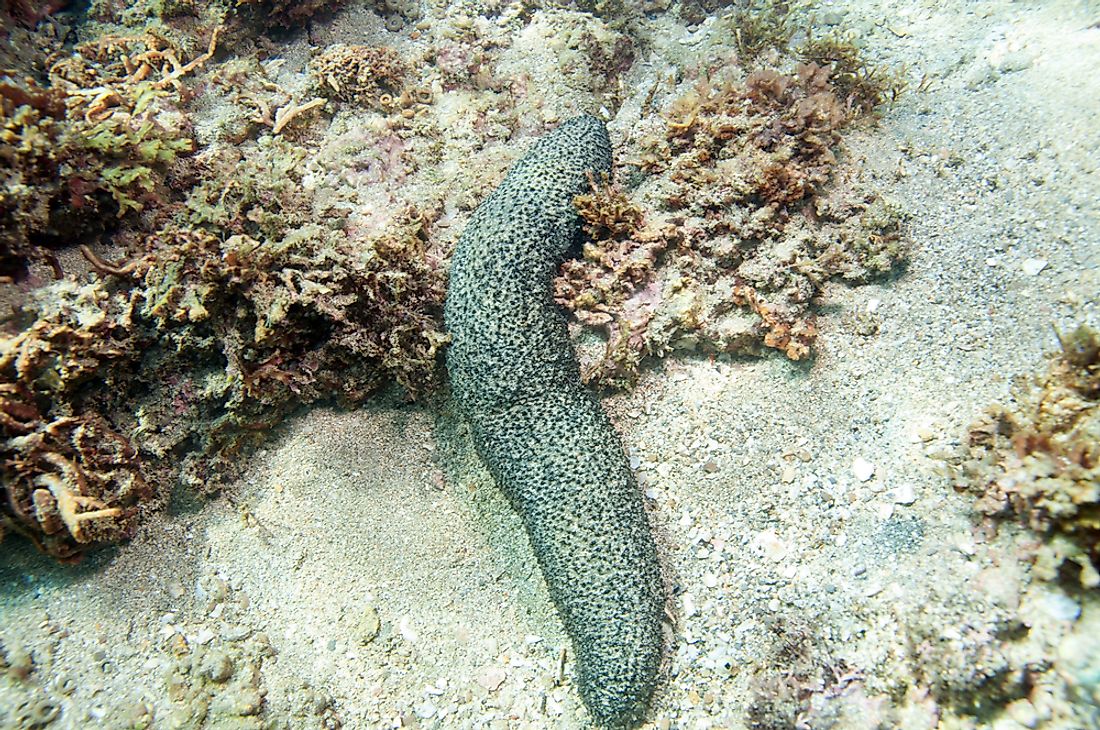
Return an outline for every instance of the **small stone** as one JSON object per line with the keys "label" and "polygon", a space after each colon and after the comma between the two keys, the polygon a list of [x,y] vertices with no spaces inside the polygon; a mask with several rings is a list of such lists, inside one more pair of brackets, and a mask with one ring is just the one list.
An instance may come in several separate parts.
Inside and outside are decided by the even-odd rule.
{"label": "small stone", "polygon": [[479,673],[476,679],[478,685],[488,691],[493,692],[500,688],[508,676],[503,668],[496,666],[490,666],[482,669]]}
{"label": "small stone", "polygon": [[249,627],[238,624],[229,624],[224,627],[221,632],[223,640],[234,642],[240,641],[248,637],[252,631]]}
{"label": "small stone", "polygon": [[1022,49],[1007,52],[996,64],[996,70],[1002,73],[1010,73],[1022,71],[1030,67],[1033,62],[1033,58],[1030,53]]}
{"label": "small stone", "polygon": [[18,644],[7,649],[7,671],[15,678],[21,680],[26,679],[34,669],[35,663],[32,654],[23,647]]}
{"label": "small stone", "polygon": [[788,548],[786,543],[778,536],[774,529],[769,528],[759,532],[754,541],[765,557],[775,562],[778,562],[787,556]]}
{"label": "small stone", "polygon": [[911,485],[905,484],[895,488],[893,495],[894,503],[902,505],[912,505],[916,500],[916,494],[914,489]]}
{"label": "small stone", "polygon": [[356,629],[356,636],[358,641],[362,644],[368,644],[376,638],[379,632],[381,624],[379,616],[374,607],[368,605],[364,609]]}
{"label": "small stone", "polygon": [[718,471],[718,465],[714,459],[710,459],[704,463],[703,468],[705,472],[712,474]]}
{"label": "small stone", "polygon": [[1037,728],[1039,721],[1039,717],[1035,707],[1032,702],[1025,698],[1021,698],[1008,704],[1006,708],[1007,713],[1013,720],[1027,728]]}
{"label": "small stone", "polygon": [[200,645],[204,645],[210,642],[214,637],[214,633],[209,629],[204,627],[197,632],[192,639],[192,643]]}
{"label": "small stone", "polygon": [[418,633],[410,624],[408,617],[402,617],[398,623],[398,631],[404,640],[411,644],[415,644],[419,637]]}
{"label": "small stone", "polygon": [[1080,605],[1064,594],[1060,593],[1049,593],[1042,599],[1041,604],[1046,613],[1053,619],[1061,621],[1076,621],[1080,614],[1081,610]]}
{"label": "small stone", "polygon": [[1022,261],[1021,268],[1024,274],[1030,276],[1036,276],[1045,269],[1048,264],[1047,260],[1036,258],[1029,258]]}
{"label": "small stone", "polygon": [[233,674],[234,666],[232,660],[225,652],[218,650],[210,650],[202,659],[199,670],[200,674],[213,682],[220,683],[227,681]]}
{"label": "small stone", "polygon": [[861,482],[866,482],[871,479],[875,472],[875,465],[861,457],[857,457],[852,464],[852,471],[855,477]]}
{"label": "small stone", "polygon": [[708,588],[715,588],[718,582],[717,577],[712,573],[704,573],[702,580],[704,585]]}
{"label": "small stone", "polygon": [[781,482],[785,484],[790,484],[796,479],[796,468],[792,465],[789,464],[784,466],[781,472],[780,477]]}
{"label": "small stone", "polygon": [[936,432],[931,423],[923,423],[918,425],[914,431],[916,438],[925,443],[932,441],[936,437]]}

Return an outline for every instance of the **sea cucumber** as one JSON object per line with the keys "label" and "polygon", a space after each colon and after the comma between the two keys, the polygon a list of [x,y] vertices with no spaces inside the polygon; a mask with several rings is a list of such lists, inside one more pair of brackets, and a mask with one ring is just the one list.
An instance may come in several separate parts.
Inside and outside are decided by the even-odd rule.
{"label": "sea cucumber", "polygon": [[661,654],[664,597],[656,550],[637,485],[614,428],[594,395],[583,386],[563,311],[552,300],[551,285],[557,269],[581,235],[581,221],[572,200],[588,189],[590,177],[611,171],[611,148],[605,124],[590,115],[568,120],[536,142],[472,216],[453,255],[444,320],[452,339],[446,359],[454,401],[470,426],[476,451],[522,518],[553,601],[574,644],[580,697],[598,725],[629,728],[641,720],[655,685]]}

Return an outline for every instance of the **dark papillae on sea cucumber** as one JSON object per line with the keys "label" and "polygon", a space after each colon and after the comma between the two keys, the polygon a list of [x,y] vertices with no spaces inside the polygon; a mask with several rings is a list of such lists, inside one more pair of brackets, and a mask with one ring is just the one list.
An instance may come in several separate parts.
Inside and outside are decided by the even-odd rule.
{"label": "dark papillae on sea cucumber", "polygon": [[636,483],[615,430],[595,396],[581,384],[578,362],[568,336],[565,314],[552,300],[551,285],[559,266],[580,236],[581,222],[572,200],[589,189],[591,177],[611,171],[611,146],[604,123],[592,116],[572,118],[537,141],[475,212],[459,241],[451,267],[444,319],[452,340],[446,359],[457,408],[470,425],[476,450],[523,520],[553,600],[575,647],[580,695],[597,724],[607,727],[631,727],[640,721],[655,686],[662,644],[661,620],[664,598],[655,546]]}

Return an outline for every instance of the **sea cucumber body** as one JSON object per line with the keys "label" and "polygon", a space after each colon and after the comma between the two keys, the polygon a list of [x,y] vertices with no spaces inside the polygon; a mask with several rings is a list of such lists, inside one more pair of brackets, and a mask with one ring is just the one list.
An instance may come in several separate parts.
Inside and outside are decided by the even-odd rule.
{"label": "sea cucumber body", "polygon": [[592,116],[573,118],[536,142],[474,214],[457,247],[451,267],[444,319],[452,340],[446,359],[454,398],[472,430],[475,447],[494,478],[522,517],[552,598],[574,643],[580,695],[598,725],[625,728],[639,722],[653,690],[660,659],[663,595],[655,547],[637,486],[616,432],[595,397],[582,385],[563,311],[552,301],[551,286],[554,274],[581,230],[573,198],[589,189],[589,177],[611,170],[611,149],[605,126]]}

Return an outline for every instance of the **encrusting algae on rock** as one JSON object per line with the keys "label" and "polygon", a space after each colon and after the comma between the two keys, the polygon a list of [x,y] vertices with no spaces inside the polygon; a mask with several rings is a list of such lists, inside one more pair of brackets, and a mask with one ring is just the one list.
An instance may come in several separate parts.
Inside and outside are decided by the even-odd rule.
{"label": "encrusting algae on rock", "polygon": [[590,176],[610,172],[611,151],[606,129],[596,117],[582,116],[569,120],[538,141],[475,213],[460,240],[453,259],[445,311],[446,328],[453,339],[446,358],[455,400],[471,427],[475,447],[497,483],[521,515],[550,592],[576,649],[579,691],[589,711],[600,725],[627,728],[639,722],[655,686],[662,642],[661,615],[664,600],[656,551],[638,488],[615,430],[595,397],[583,385],[563,314],[551,297],[552,278],[581,230],[573,198],[588,189]]}
{"label": "encrusting algae on rock", "polygon": [[958,488],[978,494],[976,506],[980,514],[1001,519],[1016,519],[1043,537],[1042,543],[1034,548],[1035,573],[1046,580],[1068,578],[1088,589],[1100,587],[1100,334],[1083,324],[1067,335],[1059,335],[1061,350],[1053,358],[1047,372],[1021,388],[1018,407],[1010,409],[999,405],[991,407],[983,418],[970,427],[968,443],[969,457],[957,467]]}

